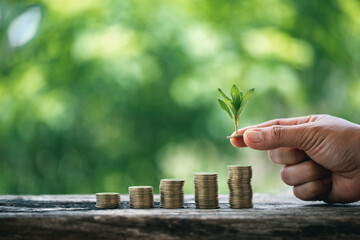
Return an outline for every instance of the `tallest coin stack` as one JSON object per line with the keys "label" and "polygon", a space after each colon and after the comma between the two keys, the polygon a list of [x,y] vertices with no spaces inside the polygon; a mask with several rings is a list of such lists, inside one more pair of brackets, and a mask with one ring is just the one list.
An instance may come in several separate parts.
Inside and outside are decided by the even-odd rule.
{"label": "tallest coin stack", "polygon": [[253,193],[251,183],[252,174],[252,170],[251,166],[246,166],[246,167],[234,165],[229,165],[228,167],[229,179],[228,177],[229,197],[229,202],[230,208],[252,208],[253,205],[252,202]]}

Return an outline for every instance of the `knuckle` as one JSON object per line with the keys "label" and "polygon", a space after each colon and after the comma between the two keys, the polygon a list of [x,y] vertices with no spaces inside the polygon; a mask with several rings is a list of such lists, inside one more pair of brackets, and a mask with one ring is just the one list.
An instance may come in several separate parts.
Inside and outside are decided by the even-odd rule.
{"label": "knuckle", "polygon": [[310,124],[312,125],[309,125],[308,130],[309,131],[315,134],[319,133],[323,128],[321,125],[314,124]]}
{"label": "knuckle", "polygon": [[309,115],[309,122],[314,122],[318,120],[324,118],[328,118],[332,116],[328,114],[311,114],[313,115]]}
{"label": "knuckle", "polygon": [[323,127],[319,125],[315,124],[309,124],[305,130],[304,133],[302,141],[303,149],[305,151],[313,148],[316,147],[317,144],[321,143],[321,141],[319,141],[319,136],[321,136],[321,133],[323,129]]}
{"label": "knuckle", "polygon": [[316,123],[312,123],[308,125],[306,129],[307,133],[310,138],[315,138],[319,136],[323,132],[324,128],[323,126]]}
{"label": "knuckle", "polygon": [[318,114],[312,114],[310,115],[309,116],[309,122],[314,122],[320,117],[322,116]]}
{"label": "knuckle", "polygon": [[282,134],[284,128],[280,125],[274,125],[276,126],[272,126],[271,130],[271,134],[275,137],[277,138],[281,138]]}

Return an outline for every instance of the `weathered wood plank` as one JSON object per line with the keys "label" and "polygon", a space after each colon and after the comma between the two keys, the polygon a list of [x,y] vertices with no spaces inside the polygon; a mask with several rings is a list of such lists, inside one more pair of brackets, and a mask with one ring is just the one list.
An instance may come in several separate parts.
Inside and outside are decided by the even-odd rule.
{"label": "weathered wood plank", "polygon": [[296,199],[291,195],[280,195],[254,194],[254,209],[228,209],[227,196],[220,196],[220,209],[205,210],[195,208],[192,195],[186,195],[185,209],[159,209],[159,196],[155,196],[155,208],[147,210],[129,209],[128,196],[122,195],[121,209],[101,210],[95,208],[95,195],[54,195],[32,196],[14,196],[6,195],[0,196],[0,239],[7,239],[11,238],[22,239],[129,239],[137,238],[142,239],[253,239],[360,239],[360,202],[344,205],[329,205],[318,202],[304,202]]}

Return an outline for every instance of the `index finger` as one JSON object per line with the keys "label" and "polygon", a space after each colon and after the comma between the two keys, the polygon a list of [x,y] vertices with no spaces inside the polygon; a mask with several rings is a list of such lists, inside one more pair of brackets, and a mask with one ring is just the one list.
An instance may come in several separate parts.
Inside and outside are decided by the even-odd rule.
{"label": "index finger", "polygon": [[[256,125],[248,126],[238,130],[238,134],[244,135],[243,134],[248,130],[254,128],[258,128],[269,127],[275,125],[297,125],[315,121],[318,117],[317,115],[311,115],[307,116],[300,117],[286,118],[281,118],[272,120]],[[235,138],[231,138],[230,141],[233,146],[238,147],[246,147],[243,137],[237,137]],[[235,133],[231,134],[234,135]]]}

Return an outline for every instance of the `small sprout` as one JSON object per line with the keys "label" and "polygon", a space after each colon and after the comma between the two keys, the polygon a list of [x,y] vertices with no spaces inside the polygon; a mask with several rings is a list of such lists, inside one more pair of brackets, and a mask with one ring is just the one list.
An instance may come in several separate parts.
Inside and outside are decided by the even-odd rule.
{"label": "small sprout", "polygon": [[238,123],[240,115],[243,111],[248,102],[249,98],[251,97],[255,90],[254,88],[251,89],[247,91],[244,96],[239,90],[238,87],[234,84],[231,89],[231,100],[219,87],[218,90],[221,95],[222,95],[223,99],[224,100],[218,99],[218,101],[222,109],[225,110],[233,121],[234,122],[236,135],[238,135]]}

